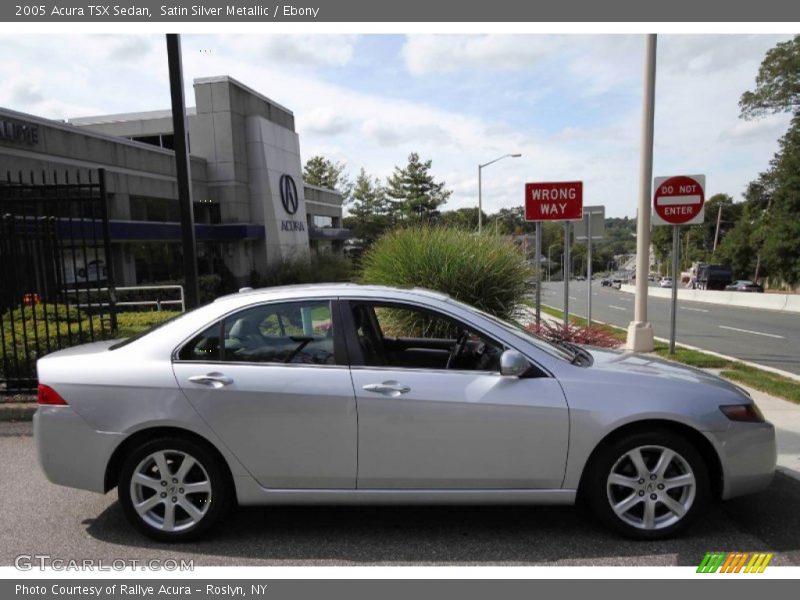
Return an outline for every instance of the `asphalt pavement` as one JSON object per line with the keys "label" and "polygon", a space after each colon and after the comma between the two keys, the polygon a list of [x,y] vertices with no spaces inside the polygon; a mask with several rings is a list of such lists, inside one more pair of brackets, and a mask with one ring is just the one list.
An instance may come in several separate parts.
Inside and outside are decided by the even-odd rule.
{"label": "asphalt pavement", "polygon": [[45,479],[37,463],[29,424],[0,423],[0,500],[4,509],[0,515],[0,565],[11,565],[18,554],[50,555],[51,559],[102,559],[107,563],[117,559],[193,559],[195,565],[597,565],[697,566],[707,551],[756,551],[776,553],[771,565],[800,565],[800,481],[779,472],[770,488],[760,494],[713,505],[688,531],[676,539],[656,542],[636,542],[625,539],[597,525],[592,517],[578,508],[537,506],[485,507],[274,507],[240,508],[206,540],[178,545],[158,544],[136,533],[125,521],[114,491],[105,496],[52,485]]}
{"label": "asphalt pavement", "polygon": [[[679,300],[676,321],[676,342],[681,343],[800,375],[800,314],[758,309],[734,307]],[[601,287],[597,280],[592,283],[592,318],[626,328],[634,316],[634,295],[609,287]],[[648,297],[648,320],[652,323],[655,336],[669,338],[670,299]],[[571,313],[585,317],[587,313],[587,282],[569,281],[569,309]],[[563,282],[552,282],[542,284],[542,303],[563,310]]]}

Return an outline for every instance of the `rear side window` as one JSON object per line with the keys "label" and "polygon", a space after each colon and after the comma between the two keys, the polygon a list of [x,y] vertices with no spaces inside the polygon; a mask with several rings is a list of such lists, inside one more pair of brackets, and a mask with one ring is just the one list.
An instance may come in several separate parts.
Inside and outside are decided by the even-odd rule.
{"label": "rear side window", "polygon": [[249,308],[233,314],[206,329],[182,347],[178,355],[179,360],[195,361],[335,365],[332,312],[330,301],[302,302],[275,303]]}

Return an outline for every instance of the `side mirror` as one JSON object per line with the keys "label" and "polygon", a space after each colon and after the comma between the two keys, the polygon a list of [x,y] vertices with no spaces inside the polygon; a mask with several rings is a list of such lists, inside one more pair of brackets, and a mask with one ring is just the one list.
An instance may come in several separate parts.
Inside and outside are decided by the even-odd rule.
{"label": "side mirror", "polygon": [[500,359],[500,371],[502,376],[518,377],[524,374],[529,369],[530,365],[528,361],[522,354],[517,351],[512,349],[508,349],[503,352]]}

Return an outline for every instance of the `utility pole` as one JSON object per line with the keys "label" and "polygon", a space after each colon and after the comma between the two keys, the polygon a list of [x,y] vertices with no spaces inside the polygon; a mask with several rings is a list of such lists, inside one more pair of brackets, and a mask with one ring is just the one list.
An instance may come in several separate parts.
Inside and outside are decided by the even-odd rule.
{"label": "utility pole", "polygon": [[199,303],[198,277],[191,182],[182,69],[180,39],[179,34],[167,34],[166,38],[170,84],[177,185],[181,222],[183,265],[185,284],[185,306],[190,309],[197,307]]}
{"label": "utility pole", "polygon": [[720,228],[723,203],[719,202],[718,213],[716,223],[715,233],[713,245],[712,254],[715,253],[717,248]]}
{"label": "utility pole", "polygon": [[626,348],[638,352],[650,352],[654,349],[652,325],[647,321],[650,227],[652,184],[653,143],[655,98],[656,54],[657,34],[647,34],[646,39],[644,69],[644,89],[641,128],[641,137],[637,234],[636,289],[634,319],[628,326]]}

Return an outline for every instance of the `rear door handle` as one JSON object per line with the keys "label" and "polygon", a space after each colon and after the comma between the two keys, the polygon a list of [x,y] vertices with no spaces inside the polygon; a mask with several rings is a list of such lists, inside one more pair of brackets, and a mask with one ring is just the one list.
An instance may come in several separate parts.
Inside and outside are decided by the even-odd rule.
{"label": "rear door handle", "polygon": [[213,372],[205,375],[199,375],[188,377],[189,382],[205,385],[216,388],[220,388],[233,383],[233,379],[217,372]]}
{"label": "rear door handle", "polygon": [[412,388],[401,384],[396,381],[386,381],[381,383],[368,384],[363,386],[364,390],[369,392],[376,393],[391,397],[397,397],[403,394],[410,392]]}

